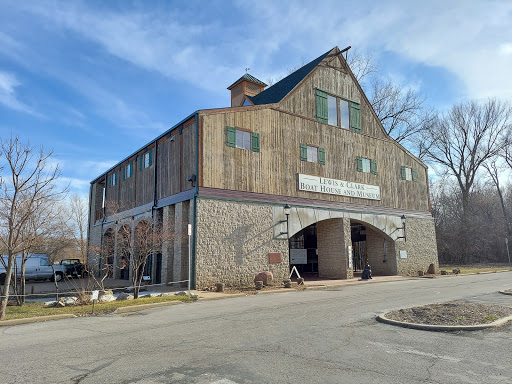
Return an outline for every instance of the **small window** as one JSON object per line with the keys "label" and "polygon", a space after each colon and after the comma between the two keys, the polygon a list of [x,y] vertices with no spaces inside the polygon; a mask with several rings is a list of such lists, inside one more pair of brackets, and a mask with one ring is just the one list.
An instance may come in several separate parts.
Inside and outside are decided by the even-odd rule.
{"label": "small window", "polygon": [[402,166],[401,169],[401,178],[402,180],[413,181],[417,181],[418,179],[418,173],[416,168],[412,168],[404,166]]}
{"label": "small window", "polygon": [[117,172],[114,172],[112,175],[112,186],[118,185],[117,184]]}
{"label": "small window", "polygon": [[250,150],[251,148],[251,136],[250,132],[242,131],[240,130],[236,130],[236,147],[239,148]]}
{"label": "small window", "polygon": [[325,163],[325,149],[323,148],[311,146],[304,144],[300,144],[300,157],[301,161],[304,161],[318,163],[324,165]]}
{"label": "small window", "polygon": [[375,175],[377,175],[377,164],[375,159],[364,158],[362,157],[358,157],[356,158],[357,162],[357,171],[360,172],[367,173],[371,173]]}
{"label": "small window", "polygon": [[310,162],[318,162],[318,148],[309,146],[307,146],[307,161]]}
{"label": "small window", "polygon": [[127,179],[131,177],[133,173],[133,162],[129,162],[127,165],[123,166],[122,171],[122,178],[123,180]]}
{"label": "small window", "polygon": [[141,155],[140,154],[138,162],[139,164],[139,171],[141,171],[146,168],[150,167],[152,164],[152,149],[149,149],[148,151]]}
{"label": "small window", "polygon": [[227,146],[250,150],[254,152],[259,152],[260,148],[259,133],[251,132],[246,131],[227,126],[226,129],[226,142]]}

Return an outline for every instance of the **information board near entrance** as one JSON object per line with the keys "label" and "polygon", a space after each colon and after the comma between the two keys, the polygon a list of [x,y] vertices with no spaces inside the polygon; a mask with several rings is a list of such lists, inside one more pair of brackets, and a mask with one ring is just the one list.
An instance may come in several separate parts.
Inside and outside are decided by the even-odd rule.
{"label": "information board near entrance", "polygon": [[298,174],[298,189],[304,191],[345,196],[376,200],[381,200],[380,187],[372,185],[358,183],[315,176],[300,174]]}

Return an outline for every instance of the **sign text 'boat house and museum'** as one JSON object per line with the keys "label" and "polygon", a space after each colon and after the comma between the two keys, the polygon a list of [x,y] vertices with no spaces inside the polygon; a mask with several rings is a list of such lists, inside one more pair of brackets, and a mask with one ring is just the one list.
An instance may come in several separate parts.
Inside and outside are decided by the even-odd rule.
{"label": "sign text 'boat house and museum'", "polygon": [[381,199],[379,186],[364,184],[321,177],[301,174],[298,174],[298,189],[304,191],[314,192],[337,195],[353,197],[376,200],[380,200]]}

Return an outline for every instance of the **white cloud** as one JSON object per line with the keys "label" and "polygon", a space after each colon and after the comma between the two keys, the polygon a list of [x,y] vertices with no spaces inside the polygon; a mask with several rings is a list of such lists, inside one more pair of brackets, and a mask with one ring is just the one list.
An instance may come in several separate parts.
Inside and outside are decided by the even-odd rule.
{"label": "white cloud", "polygon": [[29,107],[25,104],[21,102],[18,98],[16,94],[15,89],[21,85],[20,83],[13,74],[6,72],[0,71],[0,103],[11,109],[30,114],[34,115],[38,115]]}
{"label": "white cloud", "polygon": [[[470,98],[483,98],[495,96],[508,98],[512,97],[512,78],[508,75],[512,64],[512,55],[504,56],[502,52],[508,52],[510,46],[506,45],[511,39],[510,19],[512,15],[512,2],[494,2],[492,7],[483,2],[434,2],[420,3],[416,2],[404,3],[399,2],[394,4],[382,4],[372,13],[356,21],[347,21],[345,25],[352,35],[357,37],[362,25],[366,27],[362,38],[356,38],[357,43],[368,46],[374,49],[381,47],[423,64],[445,68],[462,81],[466,88],[466,96]],[[388,23],[382,23],[380,11],[393,14]]]}

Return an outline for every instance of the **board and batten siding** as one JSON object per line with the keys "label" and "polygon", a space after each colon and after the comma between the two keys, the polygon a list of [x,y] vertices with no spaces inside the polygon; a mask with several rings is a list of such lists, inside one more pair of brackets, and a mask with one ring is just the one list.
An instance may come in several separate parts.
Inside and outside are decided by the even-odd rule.
{"label": "board and batten siding", "polygon": [[[426,178],[426,170],[417,159],[407,153],[387,137],[377,138],[321,123],[286,112],[268,108],[242,111],[207,113],[203,114],[202,141],[202,187],[252,192],[358,204],[362,204],[422,211],[429,211]],[[381,186],[381,201],[301,191],[297,190],[297,173]],[[260,151],[256,152],[232,147],[226,145],[226,126],[236,127],[258,133],[260,138]],[[300,143],[325,148],[326,154],[326,165],[300,160]],[[366,157],[377,161],[378,174],[357,172],[356,156]],[[401,180],[401,166],[418,168],[418,182]]]}
{"label": "board and batten siding", "polygon": [[320,64],[304,82],[296,89],[281,103],[281,109],[285,110],[298,115],[316,119],[316,95],[315,90],[319,89],[333,95],[341,98],[345,100],[355,102],[361,104],[361,125],[362,129],[361,133],[380,138],[387,138],[379,123],[375,118],[371,108],[365,97],[361,94],[360,89],[347,71],[343,69],[338,57],[336,57],[325,63]]}

